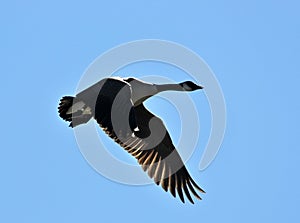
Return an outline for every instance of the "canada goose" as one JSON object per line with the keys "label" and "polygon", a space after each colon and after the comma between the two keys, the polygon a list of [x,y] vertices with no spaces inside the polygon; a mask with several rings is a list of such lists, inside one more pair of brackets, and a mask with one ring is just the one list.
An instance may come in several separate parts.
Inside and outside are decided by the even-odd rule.
{"label": "canada goose", "polygon": [[172,90],[179,91],[192,91],[204,88],[190,81],[186,81],[178,84],[164,84],[160,85],[149,83],[133,78],[127,78],[112,77],[106,78],[77,94],[76,97],[68,96],[64,96],[61,100],[58,108],[60,117],[66,121],[70,122],[70,128],[87,122],[93,117],[104,131],[116,142],[137,159],[138,162],[151,178],[166,191],[169,191],[176,198],[176,190],[182,202],[184,203],[183,191],[190,202],[194,204],[190,191],[196,198],[201,199],[195,190],[195,188],[201,192],[206,193],[195,182],[189,174],[173,144],[169,134],[166,129],[162,121],[144,107],[143,102],[148,98],[160,92]]}

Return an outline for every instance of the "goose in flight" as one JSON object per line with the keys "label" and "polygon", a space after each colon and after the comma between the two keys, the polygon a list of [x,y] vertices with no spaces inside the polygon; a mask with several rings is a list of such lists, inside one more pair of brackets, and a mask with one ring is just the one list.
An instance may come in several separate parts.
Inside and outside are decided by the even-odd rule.
{"label": "goose in flight", "polygon": [[106,134],[133,156],[153,180],[156,184],[161,186],[165,191],[169,191],[175,198],[177,193],[184,204],[184,194],[192,204],[194,203],[191,194],[196,198],[201,199],[196,190],[202,193],[206,193],[195,182],[188,172],[179,154],[173,144],[170,136],[162,120],[150,112],[143,104],[146,99],[162,91],[184,91],[188,92],[204,88],[190,81],[186,81],[178,84],[163,84],[159,85],[145,82],[135,78],[128,78],[110,77],[100,81],[79,93],[75,97],[69,96],[64,96],[60,101],[58,109],[60,117],[69,123],[72,128],[82,124],[86,123],[93,117]]}

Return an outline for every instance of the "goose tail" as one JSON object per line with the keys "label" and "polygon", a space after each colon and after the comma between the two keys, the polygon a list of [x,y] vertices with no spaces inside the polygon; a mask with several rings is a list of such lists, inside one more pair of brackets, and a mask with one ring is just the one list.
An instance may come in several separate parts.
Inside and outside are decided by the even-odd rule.
{"label": "goose tail", "polygon": [[74,127],[78,125],[83,124],[87,122],[91,119],[93,115],[92,116],[91,108],[85,104],[82,100],[76,100],[76,98],[71,96],[65,96],[60,99],[60,102],[58,108],[59,116],[64,120],[70,123],[68,127]]}

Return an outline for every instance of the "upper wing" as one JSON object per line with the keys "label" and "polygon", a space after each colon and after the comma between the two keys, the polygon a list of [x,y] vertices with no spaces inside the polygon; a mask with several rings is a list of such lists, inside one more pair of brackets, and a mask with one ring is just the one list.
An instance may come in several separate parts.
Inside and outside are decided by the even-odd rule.
{"label": "upper wing", "polygon": [[201,199],[194,189],[195,188],[204,193],[204,192],[194,181],[189,174],[173,144],[169,135],[162,121],[147,110],[142,104],[134,108],[131,98],[131,90],[128,84],[119,82],[117,87],[115,82],[111,85],[109,83],[103,86],[96,101],[94,116],[101,128],[113,139],[138,160],[139,163],[152,179],[153,178],[157,185],[161,185],[165,191],[170,190],[171,194],[176,198],[176,191],[183,203],[184,201],[183,190],[191,203],[194,203],[190,194],[190,192],[199,199]]}
{"label": "upper wing", "polygon": [[132,132],[137,126],[135,119],[133,104],[131,98],[131,90],[130,85],[121,79],[117,78],[107,78],[100,81],[83,91],[76,95],[76,101],[83,101],[90,109],[94,117],[105,131],[108,131],[113,134],[117,134],[121,137],[126,132],[125,136],[130,132]]}

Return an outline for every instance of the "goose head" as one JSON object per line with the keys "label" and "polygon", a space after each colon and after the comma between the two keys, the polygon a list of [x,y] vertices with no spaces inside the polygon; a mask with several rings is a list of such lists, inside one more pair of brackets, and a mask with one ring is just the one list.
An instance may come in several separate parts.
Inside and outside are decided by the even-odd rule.
{"label": "goose head", "polygon": [[185,90],[183,91],[192,91],[200,89],[203,89],[203,86],[198,85],[191,81],[186,81],[178,84]]}

